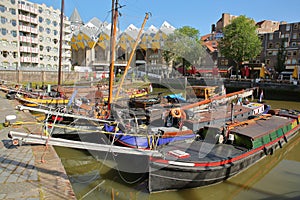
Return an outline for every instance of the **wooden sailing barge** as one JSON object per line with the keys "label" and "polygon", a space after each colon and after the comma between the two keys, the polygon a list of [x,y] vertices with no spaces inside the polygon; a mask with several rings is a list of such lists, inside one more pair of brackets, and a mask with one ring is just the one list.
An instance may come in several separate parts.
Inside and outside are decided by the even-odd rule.
{"label": "wooden sailing barge", "polygon": [[[300,113],[295,111],[281,111],[278,115],[274,116],[267,115],[235,124],[230,125],[223,130],[220,126],[208,127],[201,133],[201,140],[187,140],[174,143],[173,144],[159,147],[158,150],[163,156],[158,158],[154,156],[150,157],[149,181],[149,191],[151,192],[198,187],[220,182],[227,179],[244,170],[257,162],[261,159],[268,155],[272,155],[277,148],[280,148],[295,136],[299,132],[300,126]],[[219,136],[223,136],[221,140]]]}

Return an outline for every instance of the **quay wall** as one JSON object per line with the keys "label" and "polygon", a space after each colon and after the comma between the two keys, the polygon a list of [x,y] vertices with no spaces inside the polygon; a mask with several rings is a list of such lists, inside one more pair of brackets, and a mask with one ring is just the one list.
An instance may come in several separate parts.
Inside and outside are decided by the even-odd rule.
{"label": "quay wall", "polygon": [[[0,80],[4,80],[16,83],[37,82],[43,83],[49,82],[47,83],[57,82],[58,78],[58,72],[54,71],[19,71],[11,70],[13,71],[6,70],[4,71],[0,71]],[[62,83],[69,82],[74,82],[82,80],[92,76],[91,74],[83,72],[76,72],[73,71],[69,72],[62,72],[62,76],[61,79]]]}
{"label": "quay wall", "polygon": [[[196,78],[183,78],[169,79],[165,78],[163,79],[155,78],[151,78],[150,81],[154,83],[154,87],[162,87],[167,86],[167,88],[180,89],[184,89],[185,85],[224,85],[225,86],[227,93],[236,91],[247,88],[258,87],[259,89],[264,91],[264,99],[275,100],[298,101],[300,101],[300,85],[299,81],[295,83],[288,81],[278,81],[262,80],[258,81],[252,80],[238,80],[226,79],[202,78],[198,77]],[[255,97],[256,98],[260,97],[258,93]]]}

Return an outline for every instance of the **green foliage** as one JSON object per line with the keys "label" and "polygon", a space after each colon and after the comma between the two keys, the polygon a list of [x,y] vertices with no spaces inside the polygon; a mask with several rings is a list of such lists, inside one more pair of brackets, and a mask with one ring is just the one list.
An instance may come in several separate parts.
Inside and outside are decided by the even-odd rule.
{"label": "green foliage", "polygon": [[183,26],[183,27],[176,30],[174,31],[177,32],[180,34],[184,35],[193,39],[197,41],[199,41],[199,36],[200,38],[199,34],[200,36],[199,30],[196,29],[192,27],[188,26]]}
{"label": "green foliage", "polygon": [[145,74],[143,77],[144,82],[149,82],[149,79],[147,75]]}
{"label": "green foliage", "polygon": [[249,61],[255,58],[261,51],[261,41],[258,36],[254,20],[242,15],[232,20],[232,23],[225,27],[223,31],[225,37],[220,41],[219,46],[220,51],[222,55],[228,59],[232,59],[237,65],[244,61]]}
{"label": "green foliage", "polygon": [[286,48],[284,46],[284,39],[283,41],[282,39],[281,44],[278,50],[277,58],[277,62],[275,67],[275,71],[279,73],[278,74],[285,70],[286,53]]}
{"label": "green foliage", "polygon": [[175,30],[173,34],[170,34],[164,44],[162,55],[164,59],[167,63],[170,63],[171,61],[176,62],[182,62],[184,67],[185,66],[189,66],[192,64],[200,64],[201,60],[202,55],[203,56],[205,51],[202,47],[199,41],[199,32],[198,30],[188,26],[185,26],[181,28],[176,30]]}

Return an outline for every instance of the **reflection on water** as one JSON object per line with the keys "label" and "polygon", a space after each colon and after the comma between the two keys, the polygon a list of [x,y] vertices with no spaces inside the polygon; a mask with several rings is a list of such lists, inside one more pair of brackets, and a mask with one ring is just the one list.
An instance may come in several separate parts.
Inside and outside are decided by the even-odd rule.
{"label": "reflection on water", "polygon": [[[103,200],[120,199],[145,199],[154,200],[158,199],[171,200],[200,199],[285,199],[289,198],[296,199],[300,199],[300,158],[299,154],[300,150],[300,133],[293,140],[288,142],[288,145],[284,145],[282,149],[277,150],[272,156],[268,156],[241,173],[221,183],[214,185],[205,187],[175,191],[163,192],[151,194],[147,193],[147,180],[141,179],[141,173],[134,176],[122,173],[107,167],[100,162],[95,160],[89,153],[85,151],[56,147],[57,152],[61,159],[69,176],[73,188],[78,199],[99,199]],[[287,108],[300,110],[300,102],[266,101],[274,108]]]}

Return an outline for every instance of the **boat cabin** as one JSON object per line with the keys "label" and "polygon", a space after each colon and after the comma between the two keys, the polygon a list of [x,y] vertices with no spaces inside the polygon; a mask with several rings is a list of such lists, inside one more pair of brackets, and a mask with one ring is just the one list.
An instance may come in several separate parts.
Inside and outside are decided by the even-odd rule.
{"label": "boat cabin", "polygon": [[239,126],[237,126],[230,130],[230,134],[234,135],[234,145],[244,147],[248,149],[253,149],[258,148],[265,145],[274,140],[282,136],[292,129],[297,125],[297,121],[292,122],[282,117],[274,116],[271,118],[262,118],[258,120],[254,120],[250,123]]}
{"label": "boat cabin", "polygon": [[218,86],[188,86],[186,89],[186,93],[187,99],[192,98],[200,98],[205,100],[215,96],[223,94],[222,93],[222,92]]}

